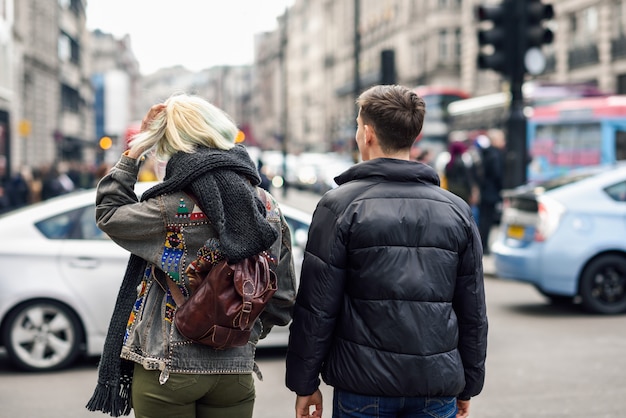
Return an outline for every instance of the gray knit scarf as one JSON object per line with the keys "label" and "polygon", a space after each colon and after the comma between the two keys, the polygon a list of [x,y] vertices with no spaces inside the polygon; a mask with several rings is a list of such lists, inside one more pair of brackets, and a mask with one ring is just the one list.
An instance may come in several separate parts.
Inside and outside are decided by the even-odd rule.
{"label": "gray knit scarf", "polygon": [[[243,146],[239,145],[227,151],[200,147],[193,153],[176,153],[167,163],[165,181],[146,191],[141,197],[142,201],[161,195],[181,191],[190,191],[219,235],[221,248],[228,260],[234,262],[268,249],[277,237],[277,233],[265,218],[266,209],[254,190],[260,181],[257,169]],[[136,299],[136,288],[141,283],[147,262],[136,255],[131,255],[117,298],[98,368],[98,382],[93,395],[86,406],[91,411],[101,411],[115,417],[129,414],[131,410],[131,390],[133,363],[120,358],[127,321]]]}

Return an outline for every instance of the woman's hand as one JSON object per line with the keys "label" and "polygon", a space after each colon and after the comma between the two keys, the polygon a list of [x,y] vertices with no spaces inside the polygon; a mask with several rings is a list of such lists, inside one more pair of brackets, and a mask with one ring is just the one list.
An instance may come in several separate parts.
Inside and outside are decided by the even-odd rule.
{"label": "woman's hand", "polygon": [[[144,117],[142,121],[140,131],[142,132],[148,129],[153,121],[166,107],[166,104],[160,103],[152,106]],[[137,148],[132,148],[128,150],[126,155],[131,158],[137,159],[142,155],[145,150]]]}
{"label": "woman's hand", "polygon": [[166,105],[162,103],[160,103],[152,106],[145,116],[142,121],[141,128],[142,133],[144,130],[148,129],[150,125],[158,114],[162,112],[166,107]]}

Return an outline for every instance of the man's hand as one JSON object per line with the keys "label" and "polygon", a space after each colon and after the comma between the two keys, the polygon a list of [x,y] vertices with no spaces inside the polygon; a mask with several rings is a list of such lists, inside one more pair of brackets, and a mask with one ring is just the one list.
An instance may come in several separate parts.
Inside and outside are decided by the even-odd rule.
{"label": "man's hand", "polygon": [[[317,418],[321,418],[322,416],[323,403],[321,391],[318,388],[313,394],[306,396],[297,396],[295,408],[296,410],[296,418],[309,418],[313,417]],[[310,406],[314,406],[315,410],[310,414]]]}
{"label": "man's hand", "polygon": [[456,417],[457,418],[465,418],[469,417],[470,405],[470,400],[463,400],[457,399],[457,407],[458,411]]}

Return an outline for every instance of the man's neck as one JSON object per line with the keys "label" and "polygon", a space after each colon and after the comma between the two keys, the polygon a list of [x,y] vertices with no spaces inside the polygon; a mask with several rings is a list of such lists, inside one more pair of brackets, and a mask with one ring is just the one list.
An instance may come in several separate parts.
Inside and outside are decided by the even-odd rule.
{"label": "man's neck", "polygon": [[[369,157],[368,160],[372,160],[378,158],[387,158],[403,160],[410,161],[410,150],[403,150],[398,152],[392,153],[385,153],[379,149],[370,149]],[[363,158],[362,156],[363,160],[366,160]]]}

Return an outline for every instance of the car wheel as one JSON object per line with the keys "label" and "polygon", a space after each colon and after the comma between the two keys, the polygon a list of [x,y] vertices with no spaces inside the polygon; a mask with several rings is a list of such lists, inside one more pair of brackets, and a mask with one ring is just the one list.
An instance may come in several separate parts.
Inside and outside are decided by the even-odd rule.
{"label": "car wheel", "polygon": [[80,348],[83,337],[81,328],[75,314],[65,306],[57,302],[49,301],[35,301],[20,306],[10,313],[5,323],[3,338],[8,356],[15,365],[25,370],[36,371],[43,371],[61,369],[72,363],[80,353]]}
{"label": "car wheel", "polygon": [[617,255],[604,255],[594,260],[586,267],[581,276],[580,287],[580,293],[583,307],[590,312],[605,314],[614,314],[626,312],[626,257]]}

